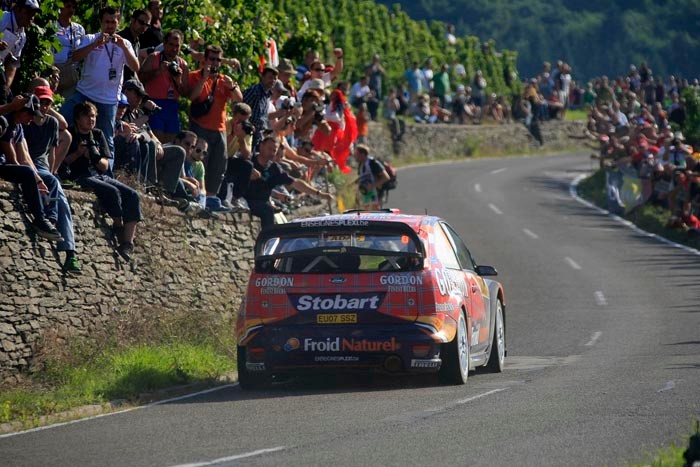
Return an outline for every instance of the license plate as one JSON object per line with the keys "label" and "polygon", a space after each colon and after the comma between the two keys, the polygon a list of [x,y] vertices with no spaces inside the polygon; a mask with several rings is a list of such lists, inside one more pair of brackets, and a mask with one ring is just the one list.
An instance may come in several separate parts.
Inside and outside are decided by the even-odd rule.
{"label": "license plate", "polygon": [[357,323],[357,313],[340,313],[338,314],[317,314],[317,324],[350,324]]}

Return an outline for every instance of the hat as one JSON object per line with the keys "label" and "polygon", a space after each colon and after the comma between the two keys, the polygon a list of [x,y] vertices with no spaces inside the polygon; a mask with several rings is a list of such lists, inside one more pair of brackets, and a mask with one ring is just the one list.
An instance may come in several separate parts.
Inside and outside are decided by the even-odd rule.
{"label": "hat", "polygon": [[53,92],[49,86],[46,86],[42,85],[40,86],[36,86],[34,90],[34,93],[39,100],[44,99],[48,99],[52,101],[53,102],[54,101],[54,97]]}
{"label": "hat", "polygon": [[457,86],[457,92],[465,92],[465,86],[461,84]]}
{"label": "hat", "polygon": [[21,110],[27,110],[31,112],[35,116],[39,116],[39,117],[43,116],[39,109],[39,104],[40,106],[39,100],[36,95],[32,94],[27,96],[27,101]]}
{"label": "hat", "polygon": [[309,84],[307,88],[309,90],[318,90],[322,91],[325,90],[325,82],[321,79],[318,78],[310,80]]}
{"label": "hat", "polygon": [[142,83],[135,79],[130,79],[124,83],[123,88],[124,91],[129,90],[134,91],[142,97],[146,97],[147,95],[144,87]]}
{"label": "hat", "polygon": [[681,131],[678,131],[674,133],[674,139],[681,141],[684,141],[685,139]]}
{"label": "hat", "polygon": [[39,5],[38,0],[20,0],[16,3],[18,7],[25,7],[34,10],[39,10],[41,9]]}
{"label": "hat", "polygon": [[296,69],[290,59],[284,58],[283,58],[277,69],[280,73],[296,73]]}
{"label": "hat", "polygon": [[119,106],[129,106],[128,100],[124,93],[120,93],[120,97],[118,103]]}
{"label": "hat", "polygon": [[268,71],[269,71],[273,72],[276,76],[279,72],[278,69],[271,65],[265,65],[262,70],[262,74],[263,74]]}

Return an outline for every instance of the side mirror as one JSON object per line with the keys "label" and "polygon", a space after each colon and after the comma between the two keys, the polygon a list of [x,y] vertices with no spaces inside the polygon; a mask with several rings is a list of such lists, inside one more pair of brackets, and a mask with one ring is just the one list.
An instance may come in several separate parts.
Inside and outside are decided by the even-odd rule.
{"label": "side mirror", "polygon": [[497,270],[492,266],[484,265],[480,265],[476,267],[476,273],[480,276],[497,276],[498,274]]}

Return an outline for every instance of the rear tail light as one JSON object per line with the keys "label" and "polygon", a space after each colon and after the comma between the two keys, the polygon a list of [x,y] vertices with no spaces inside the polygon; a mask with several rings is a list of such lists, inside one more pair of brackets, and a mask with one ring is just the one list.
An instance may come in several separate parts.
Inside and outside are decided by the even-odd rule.
{"label": "rear tail light", "polygon": [[248,360],[251,361],[263,361],[265,358],[265,349],[261,347],[260,348],[256,347],[249,347],[247,350]]}
{"label": "rear tail light", "polygon": [[431,346],[427,345],[414,345],[412,350],[413,352],[413,356],[416,357],[420,358],[427,357],[428,354],[430,350]]}

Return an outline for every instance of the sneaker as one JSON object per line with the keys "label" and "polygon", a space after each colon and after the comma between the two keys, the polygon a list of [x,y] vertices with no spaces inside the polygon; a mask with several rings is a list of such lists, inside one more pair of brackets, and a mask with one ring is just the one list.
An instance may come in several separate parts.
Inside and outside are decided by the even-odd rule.
{"label": "sneaker", "polygon": [[221,200],[217,197],[207,197],[206,202],[206,207],[209,211],[214,212],[222,213],[231,212],[231,209],[227,208],[223,206]]}
{"label": "sneaker", "polygon": [[199,203],[193,202],[188,202],[188,203],[187,207],[183,210],[184,213],[188,215],[197,215],[205,209]]}
{"label": "sneaker", "polygon": [[35,230],[37,235],[48,240],[53,241],[64,241],[61,235],[54,226],[53,226],[44,218],[40,218],[42,219],[37,219],[31,224]]}
{"label": "sneaker", "polygon": [[190,202],[185,198],[173,198],[171,199],[177,203],[177,205],[176,206],[178,210],[183,211],[183,212],[187,210],[189,206]]}
{"label": "sneaker", "polygon": [[236,206],[228,200],[225,200],[221,202],[222,206],[228,209],[232,209]]}
{"label": "sneaker", "polygon": [[233,208],[240,212],[249,212],[250,210],[249,206],[247,202],[244,198],[241,197],[234,200],[233,204]]}
{"label": "sneaker", "polygon": [[131,255],[133,251],[133,244],[129,242],[125,242],[121,244],[120,244],[116,251],[125,261],[129,262],[131,259]]}
{"label": "sneaker", "polygon": [[64,272],[74,274],[79,274],[82,272],[76,255],[71,257],[67,257],[64,263],[63,268]]}

